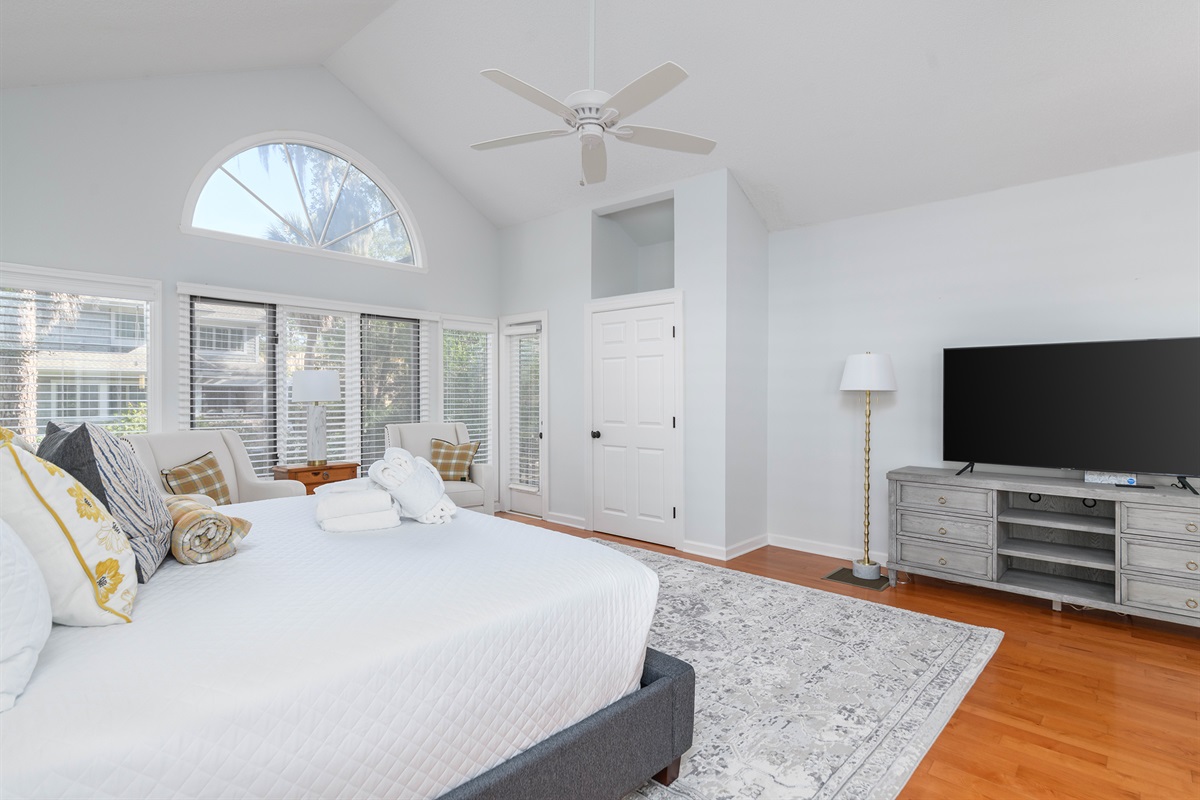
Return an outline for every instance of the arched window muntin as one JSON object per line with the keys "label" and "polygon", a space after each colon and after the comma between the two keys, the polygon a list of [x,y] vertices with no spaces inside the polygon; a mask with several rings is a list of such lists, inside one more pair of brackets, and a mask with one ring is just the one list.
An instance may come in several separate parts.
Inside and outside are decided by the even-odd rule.
{"label": "arched window muntin", "polygon": [[[371,162],[342,144],[314,134],[288,131],[274,131],[247,137],[229,145],[214,155],[199,173],[188,194],[183,210],[181,230],[192,234],[372,265],[427,273],[418,230],[412,214],[399,192]],[[206,214],[206,192],[215,181],[226,182],[225,190],[236,187],[245,209],[260,220],[270,220],[270,229],[258,234],[239,231],[206,226],[196,213]],[[334,176],[329,210],[314,216],[309,207],[310,194],[305,193],[300,175],[304,168],[298,169],[292,159],[299,151],[295,148],[306,148],[332,157],[328,164],[344,163],[344,168]],[[291,218],[286,208],[278,209],[280,197],[261,197],[260,186],[252,186],[227,165],[241,159],[257,159],[266,173],[270,171],[269,155],[288,179],[278,183],[291,186],[293,210],[303,209],[303,217]],[[354,224],[337,213],[348,183],[353,183],[360,193],[375,189],[392,210],[382,209],[370,219]],[[398,260],[353,252],[347,245],[360,245],[374,226],[401,230],[405,251],[387,253]],[[269,153],[260,148],[276,148]],[[248,220],[241,228],[253,225]]]}

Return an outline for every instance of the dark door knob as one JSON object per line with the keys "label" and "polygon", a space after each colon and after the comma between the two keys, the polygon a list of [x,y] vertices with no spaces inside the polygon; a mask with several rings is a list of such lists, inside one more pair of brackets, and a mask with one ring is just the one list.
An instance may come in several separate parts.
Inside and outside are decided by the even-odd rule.
{"label": "dark door knob", "polygon": [[590,432],[593,439],[597,439],[600,438],[601,434],[599,431],[594,430]]}

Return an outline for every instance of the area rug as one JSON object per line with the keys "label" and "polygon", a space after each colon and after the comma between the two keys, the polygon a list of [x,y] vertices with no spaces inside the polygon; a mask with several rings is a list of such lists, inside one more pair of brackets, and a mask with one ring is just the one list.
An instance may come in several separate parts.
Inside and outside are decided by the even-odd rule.
{"label": "area rug", "polygon": [[753,798],[757,800],[879,800],[896,797],[999,645],[1001,632],[594,539],[640,560],[659,574],[661,591],[648,645],[693,664],[697,677],[694,745],[685,758],[679,778],[668,788],[651,782],[627,798],[710,800]]}

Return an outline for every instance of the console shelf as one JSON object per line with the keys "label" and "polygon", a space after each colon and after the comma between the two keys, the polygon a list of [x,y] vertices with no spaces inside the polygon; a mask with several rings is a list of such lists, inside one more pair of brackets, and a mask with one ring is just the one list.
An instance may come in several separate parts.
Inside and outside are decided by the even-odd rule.
{"label": "console shelf", "polygon": [[1109,571],[1115,571],[1114,551],[1047,541],[1016,539],[1008,539],[997,546],[996,554]]}
{"label": "console shelf", "polygon": [[1012,508],[999,512],[996,521],[1064,530],[1071,530],[1110,535],[1116,535],[1116,522],[1115,518],[1098,517],[1056,512]]}
{"label": "console shelf", "polygon": [[1200,627],[1200,517],[1200,497],[1166,485],[1131,492],[1123,487],[1089,484],[1077,479],[980,472],[958,475],[948,469],[909,467],[888,472],[890,521],[888,572],[893,585],[900,571],[1050,600],[1056,612],[1068,604]]}
{"label": "console shelf", "polygon": [[1070,602],[1077,600],[1080,604],[1107,603],[1115,603],[1115,587],[1111,584],[1106,584],[1058,575],[1053,575],[1021,569],[1009,569],[998,581],[999,585],[1024,590],[1020,593],[1052,598],[1061,597]]}

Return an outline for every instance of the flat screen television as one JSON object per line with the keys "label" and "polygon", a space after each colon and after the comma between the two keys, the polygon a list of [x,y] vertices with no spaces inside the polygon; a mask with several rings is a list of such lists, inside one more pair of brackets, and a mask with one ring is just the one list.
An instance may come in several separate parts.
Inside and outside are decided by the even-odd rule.
{"label": "flat screen television", "polygon": [[945,461],[1113,472],[1200,476],[1200,338],[1167,339],[956,348],[944,349],[943,394],[943,457]]}

